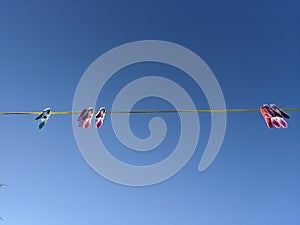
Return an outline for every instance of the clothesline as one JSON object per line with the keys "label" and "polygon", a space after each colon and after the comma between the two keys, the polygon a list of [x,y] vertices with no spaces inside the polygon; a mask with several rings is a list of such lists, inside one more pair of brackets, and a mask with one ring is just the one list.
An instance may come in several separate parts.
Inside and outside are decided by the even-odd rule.
{"label": "clothesline", "polygon": [[[177,112],[186,113],[222,113],[227,112],[225,113],[240,112],[258,112],[261,110],[257,109],[195,109],[193,110],[142,110],[122,111],[106,111],[106,114],[138,114],[159,113],[179,113]],[[42,112],[34,111],[28,112],[30,111],[26,112],[0,112],[0,115],[37,115],[41,113]],[[79,114],[82,112],[76,111],[54,111],[50,113],[53,115],[66,115]],[[300,111],[300,108],[282,108],[282,110],[287,111]],[[95,115],[98,112],[94,112]]]}

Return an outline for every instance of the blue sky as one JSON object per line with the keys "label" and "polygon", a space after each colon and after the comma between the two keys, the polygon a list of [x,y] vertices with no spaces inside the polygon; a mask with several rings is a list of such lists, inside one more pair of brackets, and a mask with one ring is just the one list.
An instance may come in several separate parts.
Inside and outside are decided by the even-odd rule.
{"label": "blue sky", "polygon": [[[199,55],[213,71],[222,89],[227,108],[257,108],[264,103],[274,103],[282,107],[300,107],[299,87],[300,55],[299,3],[295,1],[136,1],[90,1],[5,1],[1,2],[0,25],[0,111],[38,111],[50,106],[55,111],[70,111],[78,82],[91,63],[104,53],[122,44],[142,40],[164,40],[184,46]],[[4,218],[3,224],[11,225],[26,224],[30,225],[101,224],[194,224],[217,225],[299,224],[300,218],[300,165],[299,112],[290,112],[289,129],[268,129],[259,113],[229,113],[225,138],[220,153],[209,169],[202,173],[198,172],[198,165],[208,140],[210,128],[210,114],[199,114],[201,126],[200,138],[195,153],[183,169],[167,181],[147,187],[129,187],[110,182],[93,171],[84,160],[76,144],[73,133],[71,116],[52,115],[44,130],[37,130],[37,122],[32,115],[0,117],[1,144],[0,159],[0,183],[9,184],[0,190],[0,216]],[[103,89],[103,96],[99,98],[97,107],[104,105],[109,109],[114,98],[123,85],[146,74],[155,73],[171,79],[181,85],[190,95],[198,108],[209,108],[203,92],[183,72],[169,66],[152,63],[127,67],[115,74]],[[121,145],[114,135],[108,115],[98,133],[116,158],[137,165],[145,165],[160,161],[170,155],[179,135],[178,114],[162,114],[169,127],[166,139],[159,148],[147,153],[137,153]],[[129,119],[134,133],[143,139],[149,135],[147,125],[151,115],[132,115]],[[135,109],[173,108],[161,99],[149,98],[136,103]]]}

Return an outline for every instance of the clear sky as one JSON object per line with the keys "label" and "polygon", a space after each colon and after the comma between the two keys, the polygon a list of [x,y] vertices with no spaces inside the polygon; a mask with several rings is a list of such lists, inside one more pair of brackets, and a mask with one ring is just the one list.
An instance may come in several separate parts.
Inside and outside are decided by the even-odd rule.
{"label": "clear sky", "polygon": [[[281,107],[300,107],[299,85],[300,59],[300,2],[291,0],[241,1],[223,1],[219,0],[205,1],[98,1],[94,0],[58,1],[15,0],[1,2],[0,13],[0,111],[40,111],[49,106],[55,111],[72,111],[73,98],[78,83],[89,65],[100,56],[113,48],[129,42],[143,40],[163,40],[181,45],[191,50],[203,59],[214,73],[222,89],[227,108],[256,108],[265,103],[274,103]],[[210,129],[210,114],[199,114],[201,129],[198,145],[190,161],[173,177],[161,183],[144,187],[130,187],[111,182],[96,173],[85,161],[78,148],[73,134],[72,119],[70,115],[53,115],[42,130],[37,129],[38,123],[32,115],[12,116],[0,116],[1,147],[0,154],[0,182],[9,185],[0,189],[0,216],[5,220],[0,223],[11,225],[87,225],[100,224],[119,225],[123,224],[138,225],[169,224],[242,225],[295,225],[300,223],[300,112],[290,112],[289,129],[268,129],[259,113],[228,113],[225,139],[219,154],[211,166],[201,174],[198,170],[198,165],[208,140]],[[153,63],[129,66],[118,72],[109,80],[97,102],[97,107],[104,106],[111,110],[112,101],[122,86],[135,79],[152,74],[166,77],[178,83],[189,93],[197,108],[209,108],[203,91],[182,72],[170,66]],[[135,152],[123,146],[114,135],[109,114],[105,119],[104,126],[97,132],[116,158],[135,165],[146,165],[160,161],[172,153],[180,132],[177,114],[162,114],[169,128],[167,135],[161,146],[150,152]],[[131,115],[130,120],[133,132],[140,138],[145,138],[149,135],[148,122],[153,115]],[[158,98],[146,98],[135,105],[134,109],[172,109],[171,105]]]}

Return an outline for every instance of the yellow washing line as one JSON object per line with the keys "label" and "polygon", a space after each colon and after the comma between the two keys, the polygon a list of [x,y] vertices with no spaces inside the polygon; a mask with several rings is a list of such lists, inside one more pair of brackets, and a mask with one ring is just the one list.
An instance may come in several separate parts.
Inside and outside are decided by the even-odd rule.
{"label": "yellow washing line", "polygon": [[[157,113],[176,113],[180,112],[185,113],[222,113],[243,112],[258,112],[261,110],[257,109],[196,109],[194,110],[143,110],[123,111],[107,111],[106,114],[136,114]],[[42,112],[0,112],[0,115],[37,115],[41,113]],[[56,115],[64,115],[79,114],[82,112],[70,111],[53,111],[55,112],[51,112],[51,114]],[[300,108],[282,108],[282,110],[287,111],[300,111]],[[93,112],[96,113],[98,112]]]}

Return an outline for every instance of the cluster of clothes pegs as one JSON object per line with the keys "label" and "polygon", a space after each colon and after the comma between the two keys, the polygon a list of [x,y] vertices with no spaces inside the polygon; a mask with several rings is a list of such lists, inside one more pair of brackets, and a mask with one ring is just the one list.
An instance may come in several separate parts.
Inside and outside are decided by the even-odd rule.
{"label": "cluster of clothes pegs", "polygon": [[[82,127],[83,126],[86,130],[91,124],[91,122],[94,115],[94,113],[95,115],[96,122],[95,123],[96,128],[100,128],[102,126],[106,112],[105,108],[103,107],[100,108],[96,114],[94,112],[93,108],[91,107],[87,109],[85,107],[80,114],[80,115],[77,120],[79,124],[78,123],[78,127]],[[50,117],[51,113],[51,108],[46,108],[34,119],[36,120],[40,120],[39,126],[39,130],[43,128]]]}
{"label": "cluster of clothes pegs", "polygon": [[265,104],[260,107],[260,111],[266,123],[269,128],[274,128],[272,127],[278,128],[282,127],[283,128],[287,128],[288,126],[287,122],[283,119],[285,118],[288,119],[291,117],[281,109],[274,104],[267,105],[269,104]]}
{"label": "cluster of clothes pegs", "polygon": [[[92,118],[93,118],[94,112],[92,107],[91,107],[87,109],[83,109],[77,121],[79,122],[78,127],[82,127],[83,126],[86,130],[90,126]],[[95,116],[96,122],[95,124],[96,128],[100,128],[102,126],[104,118],[105,117],[106,111],[104,107],[101,107],[98,111]]]}

